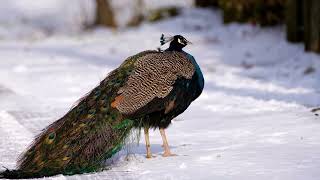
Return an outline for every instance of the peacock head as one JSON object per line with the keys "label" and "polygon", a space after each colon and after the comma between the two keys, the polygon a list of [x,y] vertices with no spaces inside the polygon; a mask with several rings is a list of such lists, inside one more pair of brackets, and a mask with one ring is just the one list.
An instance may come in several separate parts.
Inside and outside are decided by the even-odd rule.
{"label": "peacock head", "polygon": [[168,49],[166,50],[171,51],[182,51],[183,48],[189,44],[193,44],[181,35],[176,35],[172,37],[164,37],[163,33],[161,37],[160,40],[161,45],[163,45],[167,43],[168,42],[170,42],[170,45]]}

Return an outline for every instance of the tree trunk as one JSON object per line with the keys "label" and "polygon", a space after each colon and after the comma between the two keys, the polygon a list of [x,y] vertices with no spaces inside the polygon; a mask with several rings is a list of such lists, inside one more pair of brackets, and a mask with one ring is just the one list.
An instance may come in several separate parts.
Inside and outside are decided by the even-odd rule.
{"label": "tree trunk", "polygon": [[303,41],[304,37],[303,30],[303,4],[302,0],[287,0],[286,9],[286,24],[287,36],[287,40],[293,42],[298,42]]}
{"label": "tree trunk", "polygon": [[311,1],[310,14],[311,18],[310,19],[310,39],[310,43],[309,47],[311,51],[318,52],[319,54],[320,50],[320,1],[318,0],[313,0]]}
{"label": "tree trunk", "polygon": [[140,24],[144,19],[144,13],[143,15],[144,7],[145,7],[144,4],[143,0],[134,0],[136,1],[134,7],[134,13],[131,19],[128,23],[128,24],[126,25],[131,27],[140,25]]}
{"label": "tree trunk", "polygon": [[96,0],[96,16],[95,23],[96,25],[100,25],[110,27],[115,27],[117,26],[116,23],[112,9],[112,8],[108,0]]}
{"label": "tree trunk", "polygon": [[305,49],[306,51],[310,50],[310,37],[311,25],[310,21],[311,17],[310,10],[311,4],[311,0],[304,0],[303,6],[304,12],[304,39]]}
{"label": "tree trunk", "polygon": [[217,7],[218,5],[218,1],[220,0],[195,0],[195,5],[199,7],[211,7],[209,6]]}

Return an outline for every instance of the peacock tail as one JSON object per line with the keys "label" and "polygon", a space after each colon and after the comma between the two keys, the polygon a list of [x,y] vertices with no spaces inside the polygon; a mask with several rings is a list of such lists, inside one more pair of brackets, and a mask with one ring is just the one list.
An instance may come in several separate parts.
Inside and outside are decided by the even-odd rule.
{"label": "peacock tail", "polygon": [[170,123],[172,119],[184,111],[190,104],[193,100],[199,96],[202,90],[199,86],[200,78],[195,72],[197,68],[187,54],[183,52],[170,52],[144,51],[128,58],[116,69],[111,72],[100,84],[84,97],[64,116],[47,127],[42,133],[37,136],[32,144],[24,154],[19,158],[17,170],[6,170],[0,174],[0,178],[31,178],[49,176],[60,174],[71,175],[98,171],[103,169],[105,165],[105,161],[110,158],[123,147],[132,130],[139,129],[143,126],[154,127],[167,127]]}

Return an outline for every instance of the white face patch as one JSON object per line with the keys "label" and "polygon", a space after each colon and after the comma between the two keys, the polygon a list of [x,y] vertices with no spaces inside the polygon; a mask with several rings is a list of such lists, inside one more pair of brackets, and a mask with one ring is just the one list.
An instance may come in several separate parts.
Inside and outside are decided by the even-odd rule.
{"label": "white face patch", "polygon": [[186,45],[179,37],[178,39],[178,43],[183,44],[181,45]]}

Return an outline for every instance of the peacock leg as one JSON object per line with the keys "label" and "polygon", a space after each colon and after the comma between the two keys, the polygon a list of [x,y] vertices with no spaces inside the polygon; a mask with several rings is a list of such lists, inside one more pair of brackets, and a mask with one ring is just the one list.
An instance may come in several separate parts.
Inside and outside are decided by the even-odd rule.
{"label": "peacock leg", "polygon": [[164,128],[160,128],[159,131],[160,129],[161,138],[162,136],[163,144],[164,152],[163,157],[174,156],[176,156],[176,154],[172,154],[170,151],[169,145],[167,140]]}
{"label": "peacock leg", "polygon": [[146,158],[152,158],[151,150],[150,146],[149,133],[149,127],[144,126],[146,127],[144,127],[144,132],[146,144],[146,149],[147,153]]}

